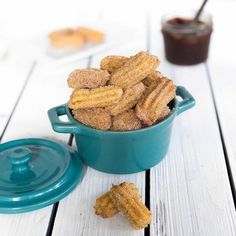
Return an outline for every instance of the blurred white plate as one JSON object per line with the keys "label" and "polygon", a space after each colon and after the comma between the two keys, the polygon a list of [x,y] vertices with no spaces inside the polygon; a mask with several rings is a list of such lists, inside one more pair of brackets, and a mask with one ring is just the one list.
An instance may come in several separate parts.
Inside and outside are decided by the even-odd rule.
{"label": "blurred white plate", "polygon": [[0,61],[5,56],[9,48],[8,42],[7,39],[0,37]]}
{"label": "blurred white plate", "polygon": [[139,34],[135,31],[130,29],[126,29],[119,27],[108,27],[105,29],[99,29],[96,27],[87,26],[95,29],[100,30],[105,33],[105,42],[98,44],[88,44],[81,48],[75,49],[77,48],[71,49],[61,49],[55,48],[51,46],[46,34],[44,37],[39,37],[33,40],[32,45],[34,47],[33,51],[36,58],[39,62],[44,63],[51,63],[55,65],[59,65],[68,63],[85,58],[98,53],[103,52],[118,46],[138,40],[140,38]]}

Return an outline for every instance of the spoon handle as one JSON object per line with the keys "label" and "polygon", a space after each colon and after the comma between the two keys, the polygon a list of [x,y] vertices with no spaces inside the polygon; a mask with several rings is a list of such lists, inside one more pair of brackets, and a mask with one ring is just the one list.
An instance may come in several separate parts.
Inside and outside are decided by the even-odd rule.
{"label": "spoon handle", "polygon": [[193,21],[195,24],[198,20],[206,4],[208,0],[204,0],[201,6],[197,12],[194,18],[193,17]]}

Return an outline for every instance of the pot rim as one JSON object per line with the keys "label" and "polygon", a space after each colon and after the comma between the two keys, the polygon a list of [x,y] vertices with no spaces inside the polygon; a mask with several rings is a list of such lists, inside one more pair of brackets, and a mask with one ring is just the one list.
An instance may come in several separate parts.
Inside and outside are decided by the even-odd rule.
{"label": "pot rim", "polygon": [[68,103],[66,103],[66,107],[67,113],[69,120],[73,122],[73,124],[79,125],[77,126],[84,129],[85,129],[91,132],[99,133],[103,135],[110,134],[118,135],[123,134],[129,134],[138,133],[150,130],[154,128],[159,128],[163,126],[167,123],[169,123],[173,120],[176,115],[176,107],[178,106],[178,102],[176,98],[174,98],[170,103],[174,102],[173,108],[171,110],[170,114],[165,118],[161,121],[153,125],[146,127],[134,130],[123,131],[119,131],[103,130],[98,129],[90,127],[80,122],[74,118],[71,112],[71,110],[68,106]]}
{"label": "pot rim", "polygon": [[[93,128],[83,124],[75,119],[72,114],[68,106],[68,103],[52,108],[48,112],[49,119],[53,128],[55,132],[61,133],[82,134],[83,136],[83,131],[95,135],[104,136],[117,135],[127,135],[138,134],[142,133],[146,131],[150,131],[153,129],[157,130],[157,129],[161,130],[170,125],[173,121],[175,117],[184,112],[192,108],[195,104],[195,100],[191,94],[182,86],[177,86],[176,92],[176,96],[169,104],[173,107],[170,114],[164,119],[160,122],[151,126],[135,130],[125,131],[121,131],[101,130]],[[59,117],[67,114],[68,121],[62,121]],[[177,97],[181,97],[182,101],[178,101]]]}

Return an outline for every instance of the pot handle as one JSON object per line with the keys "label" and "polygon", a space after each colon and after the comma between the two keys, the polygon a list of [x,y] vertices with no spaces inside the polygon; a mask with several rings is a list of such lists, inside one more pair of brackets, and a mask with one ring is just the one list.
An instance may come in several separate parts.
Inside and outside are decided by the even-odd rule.
{"label": "pot handle", "polygon": [[178,115],[187,110],[191,108],[195,105],[195,100],[191,94],[183,87],[181,86],[177,86],[176,95],[182,98],[183,100],[179,102],[180,101],[177,101],[176,112],[177,110],[177,115]]}
{"label": "pot handle", "polygon": [[59,117],[63,115],[67,115],[66,109],[67,110],[66,106],[68,106],[65,104],[63,105],[62,105],[52,108],[48,111],[48,116],[52,126],[53,130],[60,133],[76,133],[76,130],[78,130],[78,127],[71,122],[69,121],[65,122],[60,120]]}

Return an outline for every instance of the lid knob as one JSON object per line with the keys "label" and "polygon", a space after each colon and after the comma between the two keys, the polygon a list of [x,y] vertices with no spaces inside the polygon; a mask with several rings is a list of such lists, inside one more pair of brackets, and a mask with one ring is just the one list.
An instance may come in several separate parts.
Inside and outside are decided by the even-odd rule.
{"label": "lid knob", "polygon": [[17,147],[19,148],[12,149],[8,154],[7,158],[11,165],[12,165],[13,171],[17,172],[21,172],[25,171],[29,169],[28,161],[32,158],[32,153],[30,149],[23,147]]}

